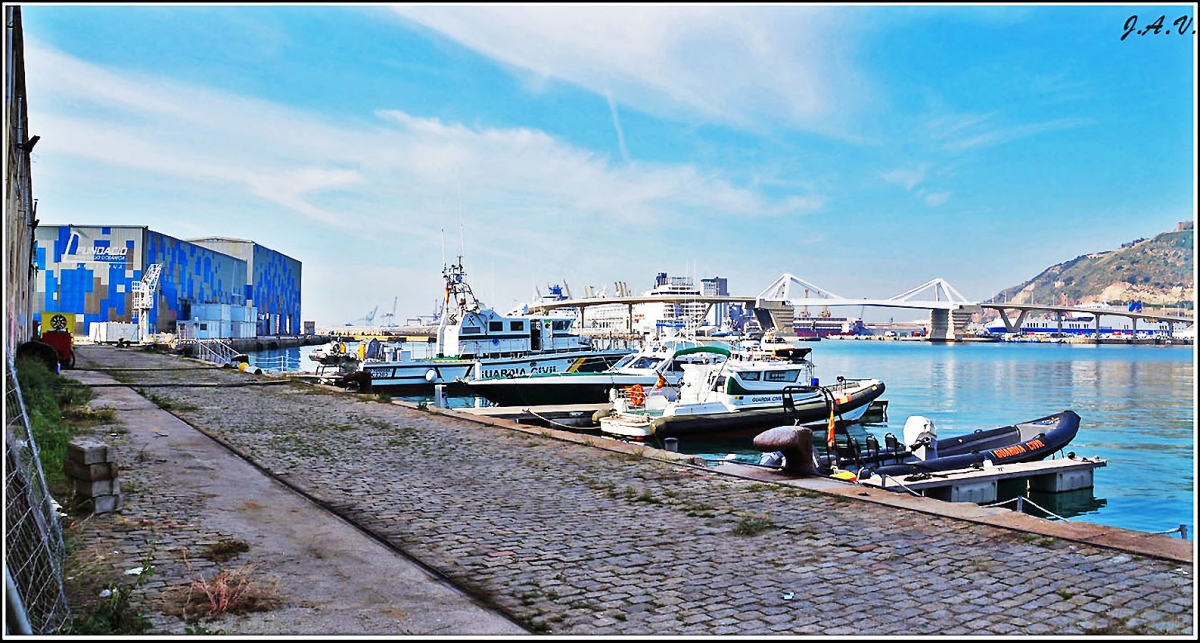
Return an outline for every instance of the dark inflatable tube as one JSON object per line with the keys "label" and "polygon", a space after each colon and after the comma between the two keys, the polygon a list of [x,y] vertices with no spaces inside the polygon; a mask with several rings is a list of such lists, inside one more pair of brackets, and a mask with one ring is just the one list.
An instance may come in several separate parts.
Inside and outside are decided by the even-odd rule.
{"label": "dark inflatable tube", "polygon": [[[938,456],[923,461],[908,453],[898,463],[894,457],[881,456],[858,458],[859,462],[847,461],[846,465],[858,465],[861,478],[872,474],[898,476],[916,473],[965,469],[981,465],[986,459],[996,465],[1013,463],[1039,461],[1068,445],[1076,437],[1081,419],[1074,411],[1066,410],[1060,413],[1024,423],[1015,426],[983,431],[938,441]],[[1006,443],[1002,436],[1009,437]]]}

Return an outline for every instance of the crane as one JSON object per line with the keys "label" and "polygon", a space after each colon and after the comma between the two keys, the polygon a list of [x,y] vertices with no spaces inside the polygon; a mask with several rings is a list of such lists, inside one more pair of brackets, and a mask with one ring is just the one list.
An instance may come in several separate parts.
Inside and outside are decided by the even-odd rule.
{"label": "crane", "polygon": [[385,326],[395,326],[395,312],[398,300],[398,296],[394,298],[392,311],[389,313],[383,313],[382,316],[386,321],[380,325]]}
{"label": "crane", "polygon": [[144,272],[141,280],[132,282],[133,303],[132,308],[138,324],[138,337],[140,342],[146,341],[149,335],[149,312],[154,308],[155,296],[162,268],[162,263],[149,264]]}

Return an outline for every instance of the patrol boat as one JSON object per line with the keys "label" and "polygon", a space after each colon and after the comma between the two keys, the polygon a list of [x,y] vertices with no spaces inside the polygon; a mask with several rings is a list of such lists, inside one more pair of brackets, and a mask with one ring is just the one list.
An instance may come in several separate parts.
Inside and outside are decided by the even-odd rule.
{"label": "patrol boat", "polygon": [[544,373],[595,372],[605,370],[633,350],[626,348],[597,348],[590,338],[572,332],[574,319],[566,316],[534,315],[503,315],[483,306],[471,292],[460,255],[455,264],[443,268],[445,287],[445,305],[429,357],[415,357],[405,345],[383,345],[373,354],[365,355],[357,372],[343,377],[343,384],[352,390],[405,391],[429,390],[440,383],[449,391],[466,391],[470,380]]}
{"label": "patrol boat", "polygon": [[619,391],[609,415],[599,419],[601,433],[621,438],[639,440],[710,435],[734,435],[749,431],[758,432],[785,419],[801,424],[820,422],[833,415],[844,422],[856,422],[885,390],[885,384],[879,379],[849,379],[839,376],[835,384],[823,387],[813,376],[813,363],[807,359],[813,349],[788,345],[765,350],[738,351],[712,346],[703,349],[727,357],[722,361],[705,364],[682,364],[683,378],[675,399],[638,387]]}

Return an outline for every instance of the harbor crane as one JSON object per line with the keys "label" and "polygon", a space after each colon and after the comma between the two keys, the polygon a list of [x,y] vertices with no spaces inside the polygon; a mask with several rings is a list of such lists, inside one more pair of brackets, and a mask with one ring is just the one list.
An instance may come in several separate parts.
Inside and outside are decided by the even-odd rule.
{"label": "harbor crane", "polygon": [[146,342],[149,336],[149,313],[154,308],[155,296],[162,268],[162,263],[155,263],[149,265],[140,280],[132,282],[133,302],[132,306],[138,327],[138,342]]}

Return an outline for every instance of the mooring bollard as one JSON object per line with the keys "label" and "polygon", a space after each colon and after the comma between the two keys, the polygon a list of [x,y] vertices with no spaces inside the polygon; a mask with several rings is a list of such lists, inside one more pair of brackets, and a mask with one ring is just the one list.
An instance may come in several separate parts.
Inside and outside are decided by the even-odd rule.
{"label": "mooring bollard", "polygon": [[678,438],[674,437],[669,437],[664,440],[665,445],[665,449],[670,452],[678,452]]}
{"label": "mooring bollard", "polygon": [[448,401],[443,384],[437,384],[435,387],[435,405],[439,408],[448,408]]}
{"label": "mooring bollard", "polygon": [[783,471],[804,476],[816,475],[816,465],[813,454],[812,430],[806,427],[783,426],[774,428],[755,436],[753,443],[756,449],[769,453],[778,451],[782,453],[784,457]]}

